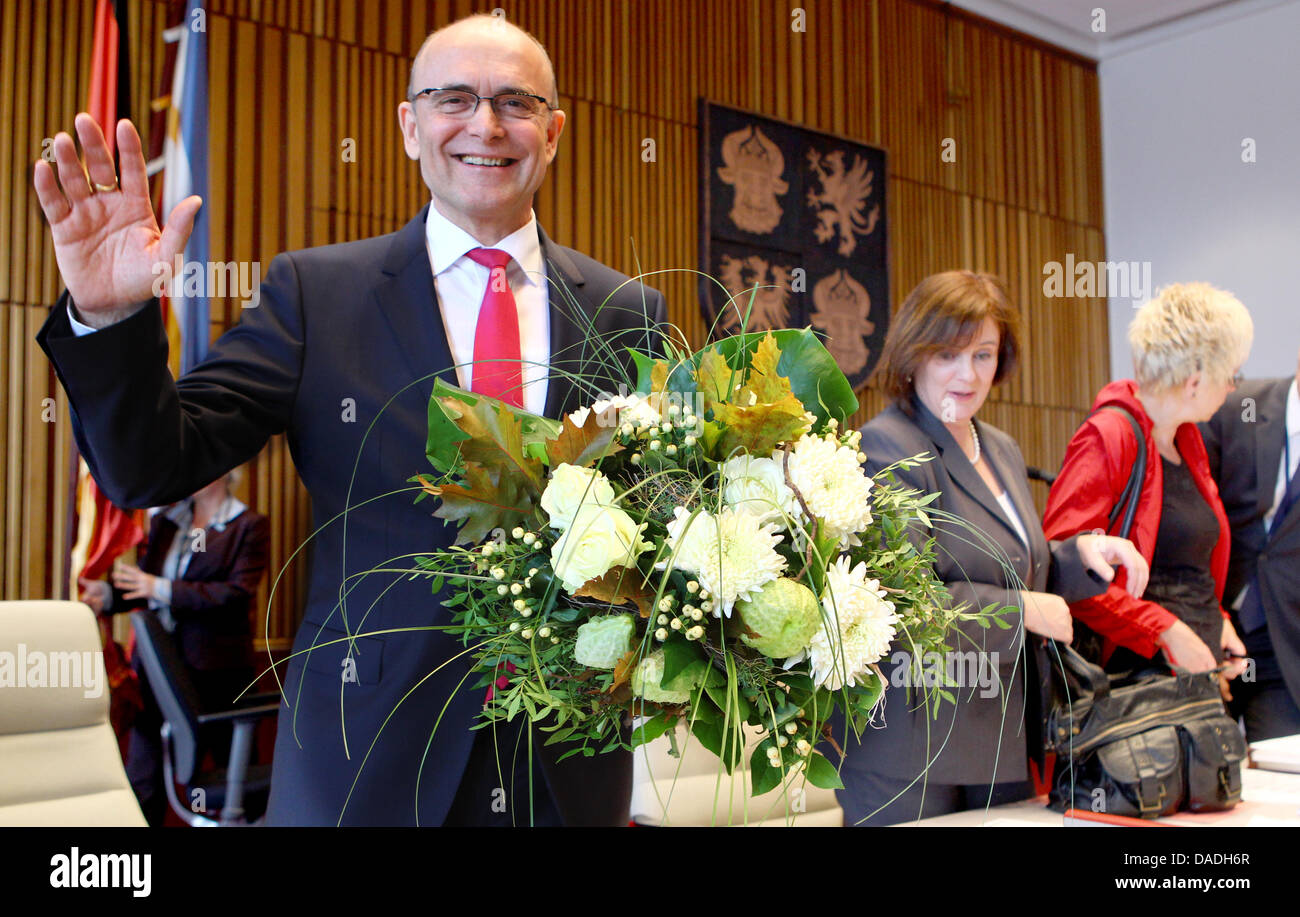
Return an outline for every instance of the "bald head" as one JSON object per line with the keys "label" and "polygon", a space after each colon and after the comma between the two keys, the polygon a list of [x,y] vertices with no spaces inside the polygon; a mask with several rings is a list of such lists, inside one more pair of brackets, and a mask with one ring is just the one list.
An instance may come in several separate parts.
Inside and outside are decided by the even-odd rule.
{"label": "bald head", "polygon": [[408,82],[407,99],[424,88],[420,83],[422,73],[426,72],[428,62],[442,50],[469,36],[478,38],[485,35],[504,43],[516,44],[520,53],[537,59],[547,75],[548,86],[538,91],[546,94],[551,106],[558,106],[558,89],[553,65],[545,48],[531,33],[509,22],[503,17],[487,14],[475,14],[459,20],[429,34],[413,59]]}

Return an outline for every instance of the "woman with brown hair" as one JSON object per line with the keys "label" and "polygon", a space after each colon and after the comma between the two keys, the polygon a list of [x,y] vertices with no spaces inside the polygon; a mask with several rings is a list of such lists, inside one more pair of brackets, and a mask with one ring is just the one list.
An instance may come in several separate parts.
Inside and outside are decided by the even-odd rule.
{"label": "woman with brown hair", "polygon": [[891,686],[925,686],[916,676],[940,665],[961,683],[951,689],[957,700],[927,707],[916,690],[889,694],[882,728],[867,729],[858,745],[849,739],[838,796],[848,824],[888,824],[1030,797],[1027,760],[1042,754],[1040,674],[1046,671],[1046,638],[1071,639],[1070,601],[1097,594],[1116,575],[1110,564],[1124,565],[1130,590],[1140,595],[1148,565],[1127,539],[1086,533],[1049,545],[1039,524],[1021,451],[1011,436],[975,418],[992,387],[1013,372],[1019,359],[1019,319],[997,277],[965,271],[951,271],[928,276],[911,292],[893,320],[875,377],[893,403],[861,429],[869,474],[924,452],[932,459],[894,473],[900,483],[937,496],[932,529],[914,534],[935,539],[936,571],[951,592],[954,603],[1012,608],[1004,617],[1010,629],[967,625],[955,637],[952,660],[913,660],[896,651],[881,669]]}

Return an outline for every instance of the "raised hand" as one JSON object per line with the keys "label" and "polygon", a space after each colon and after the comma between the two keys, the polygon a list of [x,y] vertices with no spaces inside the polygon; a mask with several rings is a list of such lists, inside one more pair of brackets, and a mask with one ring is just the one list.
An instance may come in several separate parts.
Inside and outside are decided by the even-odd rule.
{"label": "raised hand", "polygon": [[71,137],[63,131],[55,136],[53,147],[59,182],[50,164],[42,159],[35,164],[34,187],[51,230],[59,270],[82,321],[98,329],[129,316],[154,295],[159,279],[168,279],[175,255],[183,250],[203,199],[192,195],[175,206],[161,231],[153,214],[140,138],[132,123],[124,119],[115,126],[122,173],[120,187],[104,135],[92,117],[81,112],[74,122],[85,156],[84,170]]}

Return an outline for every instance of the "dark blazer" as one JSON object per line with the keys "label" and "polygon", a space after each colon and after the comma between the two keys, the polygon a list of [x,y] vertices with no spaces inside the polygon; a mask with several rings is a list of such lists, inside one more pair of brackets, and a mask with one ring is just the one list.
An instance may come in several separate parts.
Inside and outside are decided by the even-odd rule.
{"label": "dark blazer", "polygon": [[[253,602],[269,561],[270,527],[268,518],[247,509],[219,530],[212,528],[205,535],[204,551],[194,552],[181,578],[172,581],[171,613],[176,622],[175,639],[188,666],[201,670],[249,669],[254,663],[252,650]],[[159,576],[177,532],[177,525],[160,512],[152,517],[147,543],[139,562],[141,571]],[[147,606],[147,600],[125,600],[122,591],[114,588],[113,615]]]}
{"label": "dark blazer", "polygon": [[[1270,538],[1262,521],[1272,506],[1283,449],[1287,398],[1294,376],[1281,379],[1245,381],[1201,429],[1209,460],[1231,528],[1231,552],[1222,604],[1230,609],[1241,589],[1255,576],[1271,642],[1291,698],[1300,706],[1300,508],[1293,506]],[[1254,401],[1254,420],[1243,418],[1243,401],[1248,397]]]}
{"label": "dark blazer", "polygon": [[[976,421],[982,452],[1009,495],[1031,543],[1023,544],[991,491],[944,425],[917,400],[913,419],[897,406],[890,406],[863,427],[861,446],[870,475],[903,458],[928,453],[936,458],[906,472],[895,472],[901,484],[941,495],[932,505],[982,531],[1024,585],[1008,578],[988,546],[959,526],[934,519],[937,573],[949,589],[955,603],[967,602],[979,609],[991,603],[1021,607],[1019,588],[1058,593],[1068,601],[1098,593],[1100,589],[1086,574],[1073,539],[1049,544],[1045,539],[1029,487],[1025,462],[1015,440],[995,427]],[[936,720],[903,687],[890,687],[886,695],[885,728],[867,730],[859,747],[850,736],[845,769],[876,772],[886,777],[912,779],[927,769],[926,778],[931,783],[972,785],[1027,780],[1027,756],[1042,757],[1042,697],[1039,687],[1047,665],[1043,638],[1031,634],[1027,653],[1021,613],[1007,614],[1010,630],[967,626],[948,643],[958,652],[997,653],[999,684],[997,691],[969,684],[955,691],[960,703],[942,702]],[[882,661],[882,669],[893,684],[901,681],[896,654]]]}
{"label": "dark blazer", "polygon": [[[451,804],[472,746],[471,728],[482,703],[460,641],[438,629],[451,622],[427,583],[391,571],[411,568],[413,555],[449,546],[455,531],[430,515],[430,504],[415,505],[410,477],[426,467],[427,408],[435,373],[457,382],[428,263],[423,210],[396,234],[278,255],[267,270],[259,301],[194,370],[173,384],[165,364],[167,344],[156,304],[96,334],[75,338],[68,323],[66,293],[37,337],[69,394],[78,444],[102,489],[119,506],[172,503],[257,453],[271,435],[284,431],[297,469],[312,498],[314,528],[309,596],[284,682],[268,822],[287,824],[441,824]],[[631,371],[622,347],[649,348],[647,315],[656,323],[665,315],[663,297],[578,252],[553,244],[540,235],[550,281],[552,367],[596,373],[615,391],[620,367]],[[560,750],[534,742],[562,818],[569,824],[622,824],[629,818],[631,755],[575,756],[556,764]],[[546,414],[557,417],[584,397],[567,378],[551,376]]]}

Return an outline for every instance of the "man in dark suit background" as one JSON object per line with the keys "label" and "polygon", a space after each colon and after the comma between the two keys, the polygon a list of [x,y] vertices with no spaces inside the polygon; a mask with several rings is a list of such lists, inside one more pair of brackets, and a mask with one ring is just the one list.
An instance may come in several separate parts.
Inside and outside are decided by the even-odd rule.
{"label": "man in dark suit background", "polygon": [[[161,233],[150,211],[139,138],[127,121],[116,127],[123,171],[119,190],[103,136],[88,115],[75,121],[85,154],[85,174],[66,133],[53,144],[61,191],[48,164],[36,163],[35,182],[67,290],[38,336],[70,397],[77,440],[100,486],[120,506],[154,505],[174,501],[259,451],[270,435],[286,431],[295,464],[312,497],[315,526],[309,601],[285,678],[268,821],[274,824],[611,824],[626,822],[631,788],[631,757],[622,753],[556,762],[561,751],[523,728],[469,732],[482,703],[460,642],[439,630],[451,622],[426,584],[401,575],[415,556],[448,546],[454,533],[412,502],[411,476],[420,465],[434,374],[554,417],[625,379],[624,347],[645,348],[665,309],[661,295],[546,237],[530,210],[565,123],[549,58],[532,36],[494,17],[477,15],[432,34],[417,55],[399,118],[406,153],[419,162],[432,202],[394,235],[279,255],[267,271],[258,301],[194,371],[172,383],[157,303],[149,300],[156,263],[168,264],[184,244],[200,202],[193,197],[176,206]],[[553,370],[589,374],[587,391]]]}
{"label": "man in dark suit background", "polygon": [[1300,476],[1296,473],[1300,460],[1300,358],[1296,377],[1246,381],[1202,429],[1210,463],[1231,526],[1232,544],[1224,597],[1255,669],[1253,681],[1246,676],[1233,683],[1232,711],[1243,718],[1250,741],[1300,733],[1300,506]]}

